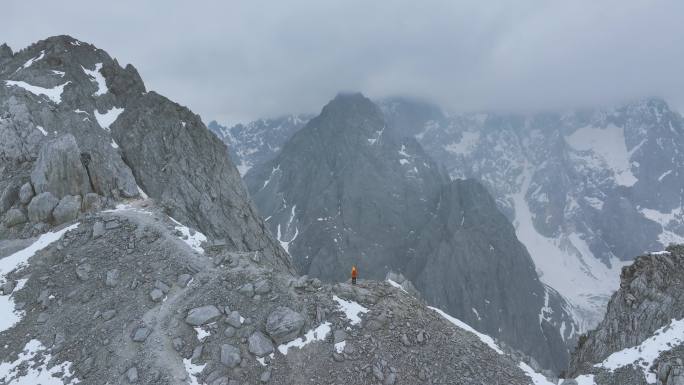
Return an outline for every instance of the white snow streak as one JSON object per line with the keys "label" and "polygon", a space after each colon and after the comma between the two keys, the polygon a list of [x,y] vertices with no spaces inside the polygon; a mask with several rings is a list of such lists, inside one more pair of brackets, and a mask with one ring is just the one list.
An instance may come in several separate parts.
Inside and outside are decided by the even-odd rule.
{"label": "white snow streak", "polygon": [[464,322],[456,318],[451,316],[440,309],[433,307],[427,307],[431,309],[439,314],[448,321],[454,325],[462,329],[474,334],[484,343],[499,354],[504,354],[500,347],[496,344],[492,337],[477,331],[470,326]]}
{"label": "white snow streak", "polygon": [[36,128],[45,136],[49,135],[48,134],[46,130],[41,126],[40,125],[36,125]]}
{"label": "white snow streak", "polygon": [[678,320],[672,319],[670,323],[654,332],[653,336],[643,341],[640,345],[629,348],[613,353],[601,363],[594,365],[597,367],[604,368],[613,371],[619,368],[629,365],[634,365],[642,370],[648,382],[652,384],[656,383],[656,378],[655,373],[648,371],[660,354],[684,343],[684,319]]}
{"label": "white snow streak", "polygon": [[184,362],[185,369],[188,374],[189,381],[189,385],[200,385],[198,378],[201,373],[206,365],[206,363],[201,365],[196,365],[191,362],[191,359],[183,359],[183,364]]}
{"label": "white snow streak", "polygon": [[369,310],[356,302],[352,301],[348,301],[335,296],[332,298],[337,302],[340,309],[345,313],[346,317],[350,320],[350,324],[353,325],[360,323],[361,321],[359,314],[363,313],[367,313]]}
{"label": "white snow streak", "polygon": [[37,86],[34,86],[22,81],[17,81],[5,80],[6,85],[19,87],[37,96],[44,95],[52,101],[57,104],[61,103],[61,96],[63,92],[65,86],[71,82],[69,81],[61,85],[57,86],[53,88],[45,88]]}
{"label": "white snow streak", "polygon": [[305,335],[287,343],[279,345],[278,349],[281,353],[285,356],[290,348],[301,348],[312,342],[325,340],[326,336],[330,333],[331,329],[331,325],[329,322],[325,322],[320,325],[314,329],[308,331]]}
{"label": "white snow streak", "polygon": [[95,66],[95,70],[89,70],[82,66],[83,71],[90,77],[94,79],[98,86],[98,90],[92,95],[96,96],[103,95],[109,91],[106,85],[106,81],[100,71],[102,67],[103,63],[96,63]]}
{"label": "white snow streak", "polygon": [[114,123],[119,116],[124,110],[123,108],[114,107],[102,114],[95,110],[94,113],[96,119],[99,125],[104,129],[108,131],[110,130],[110,125]]}

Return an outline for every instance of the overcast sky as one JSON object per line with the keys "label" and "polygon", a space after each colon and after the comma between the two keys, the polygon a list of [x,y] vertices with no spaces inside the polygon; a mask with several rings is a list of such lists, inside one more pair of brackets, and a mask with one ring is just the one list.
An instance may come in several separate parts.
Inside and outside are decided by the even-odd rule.
{"label": "overcast sky", "polygon": [[294,112],[316,112],[339,91],[361,91],[373,98],[399,94],[410,95],[434,101],[450,112],[489,110],[529,111],[603,105],[646,96],[662,96],[681,112],[684,105],[684,0],[583,0],[561,1],[520,0],[502,1],[413,0],[269,1],[52,1],[4,0],[0,35],[15,51],[50,35],[68,34],[106,50],[122,64],[131,63],[138,69],[148,87],[198,112],[206,122],[215,119],[227,123]]}

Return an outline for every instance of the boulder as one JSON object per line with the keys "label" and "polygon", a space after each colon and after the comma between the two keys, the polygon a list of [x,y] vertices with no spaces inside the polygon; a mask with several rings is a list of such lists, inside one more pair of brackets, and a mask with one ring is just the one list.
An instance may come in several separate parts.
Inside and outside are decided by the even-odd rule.
{"label": "boulder", "polygon": [[242,324],[241,317],[238,311],[232,311],[227,317],[226,322],[231,326],[235,328],[240,328]]}
{"label": "boulder", "polygon": [[37,194],[50,191],[59,198],[69,195],[85,195],[91,191],[88,174],[82,162],[80,149],[73,135],[67,134],[45,143],[41,149],[33,170],[31,174],[31,181]]}
{"label": "boulder", "polygon": [[220,357],[221,363],[230,368],[233,368],[239,365],[241,360],[240,350],[237,348],[229,344],[221,344]]}
{"label": "boulder", "polygon": [[80,210],[81,204],[81,197],[77,195],[67,195],[61,199],[59,203],[55,208],[52,213],[54,220],[57,225],[71,221],[77,219]]}
{"label": "boulder", "polygon": [[97,238],[101,237],[104,233],[105,231],[105,227],[103,222],[98,221],[94,223],[92,231],[92,236],[93,238]]}
{"label": "boulder", "polygon": [[266,356],[274,351],[274,347],[270,339],[267,338],[264,334],[259,331],[255,331],[248,339],[249,347],[249,352],[259,357]]}
{"label": "boulder", "polygon": [[298,313],[287,307],[281,306],[277,308],[268,316],[266,324],[266,331],[274,341],[278,344],[286,343],[296,338],[299,334],[305,322],[304,318]]}
{"label": "boulder", "polygon": [[6,214],[4,219],[4,223],[7,228],[10,228],[17,225],[27,222],[27,219],[25,215],[21,210],[17,209],[10,209]]}
{"label": "boulder", "polygon": [[52,213],[55,207],[59,204],[59,200],[50,192],[44,192],[39,194],[33,198],[28,206],[28,215],[30,220],[35,223],[44,222],[49,222],[52,218]]}
{"label": "boulder", "polygon": [[212,305],[207,305],[189,310],[185,322],[193,326],[198,326],[206,324],[214,321],[221,316],[221,312],[216,306]]}
{"label": "boulder", "polygon": [[30,182],[28,182],[21,186],[21,187],[19,191],[19,198],[20,202],[24,205],[27,205],[35,195],[33,188],[33,187]]}

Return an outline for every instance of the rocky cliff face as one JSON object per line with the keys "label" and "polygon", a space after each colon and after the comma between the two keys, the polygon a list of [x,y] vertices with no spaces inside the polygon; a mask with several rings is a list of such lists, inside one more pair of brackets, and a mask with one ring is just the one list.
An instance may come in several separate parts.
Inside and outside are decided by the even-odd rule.
{"label": "rocky cliff face", "polygon": [[682,364],[684,357],[684,278],[684,246],[672,246],[665,251],[638,257],[631,266],[623,268],[619,290],[611,297],[604,320],[596,328],[580,339],[579,345],[571,357],[570,375],[594,375],[597,384],[623,383],[628,384],[656,383],[667,385],[684,383],[684,370]]}
{"label": "rocky cliff face", "polygon": [[425,153],[414,138],[403,138],[387,124],[380,109],[361,94],[345,94],[337,97],[323,108],[322,112],[284,144],[281,152],[272,160],[251,170],[244,178],[261,213],[265,216],[272,232],[293,257],[299,272],[330,281],[346,281],[351,266],[356,265],[364,278],[381,279],[390,271],[401,273],[413,283],[428,302],[442,308],[484,332],[538,359],[544,367],[562,368],[567,355],[564,339],[572,340],[574,327],[556,293],[548,290],[539,282],[528,254],[515,237],[514,230],[482,186],[474,181],[451,181]]}
{"label": "rocky cliff face", "polygon": [[324,285],[319,280],[293,276],[290,260],[256,216],[238,173],[229,160],[225,146],[205,128],[196,115],[145,88],[132,65],[122,68],[102,50],[64,35],[43,40],[15,54],[0,45],[0,204],[0,311],[0,384],[30,383],[91,384],[114,383],[235,385],[241,383],[299,384],[336,382],[349,384],[490,383],[529,384],[531,374],[483,336],[478,336],[462,324],[386,283],[362,280],[357,287],[348,284]]}

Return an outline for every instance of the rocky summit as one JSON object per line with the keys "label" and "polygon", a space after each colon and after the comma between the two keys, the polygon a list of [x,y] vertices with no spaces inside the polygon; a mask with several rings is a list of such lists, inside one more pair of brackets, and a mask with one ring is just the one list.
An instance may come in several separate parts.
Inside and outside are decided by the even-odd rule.
{"label": "rocky summit", "polygon": [[[55,36],[14,53],[4,44],[0,52],[0,384],[128,384],[334,384],[530,384],[537,373],[496,346],[492,340],[389,283],[362,279],[356,287],[347,283],[327,284],[316,278],[295,276],[293,261],[257,214],[224,144],[190,110],[146,89],[133,65],[122,67],[103,50],[68,36]],[[524,281],[524,289],[534,290],[541,302],[544,291],[537,281]],[[452,197],[443,204],[458,208],[459,200]],[[447,197],[450,188],[460,190],[459,185],[439,187]],[[517,247],[515,243],[494,244],[494,248]],[[406,152],[418,156],[418,146]],[[536,327],[542,319],[527,320]],[[474,185],[471,195],[482,193]],[[422,167],[435,167],[426,160]],[[425,174],[439,180],[439,174]]]}
{"label": "rocky summit", "polygon": [[388,125],[380,108],[361,94],[340,94],[289,140],[275,158],[250,170],[245,177],[248,188],[272,232],[291,255],[299,272],[331,282],[348,280],[351,265],[356,265],[364,278],[381,279],[392,272],[401,273],[429,303],[441,308],[514,349],[533,357],[543,367],[558,371],[564,368],[568,357],[568,347],[574,345],[576,327],[557,293],[541,284],[527,250],[516,238],[514,229],[481,184],[473,180],[451,181],[443,170],[428,156],[414,138],[401,136],[401,132]]}

